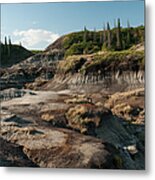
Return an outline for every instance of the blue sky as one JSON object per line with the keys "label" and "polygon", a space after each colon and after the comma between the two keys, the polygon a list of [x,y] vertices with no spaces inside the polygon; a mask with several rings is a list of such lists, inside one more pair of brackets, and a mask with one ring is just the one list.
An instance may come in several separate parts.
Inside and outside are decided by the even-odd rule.
{"label": "blue sky", "polygon": [[120,2],[122,1],[114,2],[106,2],[85,2],[63,3],[48,3],[16,4],[1,4],[1,38],[4,42],[4,36],[11,36],[12,41],[15,43],[21,42],[26,48],[33,49],[43,49],[62,35],[70,32],[82,30],[85,25],[89,29],[102,29],[103,23],[109,21],[112,28],[114,23],[114,19],[120,18],[121,20],[122,26],[126,26],[128,19],[130,22],[131,26],[136,26],[144,24],[144,1],[130,1]]}

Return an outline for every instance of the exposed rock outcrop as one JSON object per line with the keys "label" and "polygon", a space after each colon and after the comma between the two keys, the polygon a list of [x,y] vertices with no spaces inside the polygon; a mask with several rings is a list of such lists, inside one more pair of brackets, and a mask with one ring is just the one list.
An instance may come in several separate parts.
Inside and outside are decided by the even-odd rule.
{"label": "exposed rock outcrop", "polygon": [[[31,83],[35,81],[38,85],[40,83],[41,85],[49,79],[51,79],[54,75],[56,68],[56,62],[50,61],[47,56],[47,62],[46,60],[42,60],[41,62],[41,56],[37,55],[35,56],[33,56],[19,64],[15,65],[10,68],[6,69],[4,73],[2,74],[0,79],[1,85],[1,90],[8,88],[23,88],[25,84]],[[38,56],[40,57],[37,57]]]}
{"label": "exposed rock outcrop", "polygon": [[20,63],[9,68],[2,72],[1,79],[1,89],[9,88],[13,87],[20,88],[24,87],[36,90],[39,89],[53,90],[70,89],[80,89],[89,90],[96,89],[97,92],[100,89],[104,89],[105,91],[112,92],[123,91],[131,89],[139,88],[144,86],[144,51],[134,51],[136,50],[117,52],[105,52],[97,53],[89,55],[85,55],[71,56],[64,59],[64,51],[62,50],[55,49],[35,55]]}
{"label": "exposed rock outcrop", "polygon": [[117,116],[130,122],[130,123],[137,124],[144,124],[145,115],[144,98],[144,88],[139,88],[141,89],[138,89],[126,92],[119,93],[119,92],[112,95],[110,97],[106,102],[105,105],[107,108],[111,109],[111,110],[115,116],[116,114]]}
{"label": "exposed rock outcrop", "polygon": [[[77,96],[75,91],[68,90],[55,92],[49,91],[28,91],[32,93],[27,92],[21,97],[13,98],[6,101],[2,101],[1,106],[3,111],[1,111],[1,137],[9,142],[13,143],[23,148],[23,151],[34,164],[43,167],[53,167],[102,168],[140,169],[145,169],[144,157],[145,153],[144,149],[145,145],[145,136],[144,115],[143,120],[136,123],[134,119],[130,121],[128,119],[128,115],[131,119],[137,116],[130,114],[120,116],[120,111],[116,112],[112,110],[114,106],[125,102],[129,106],[135,105],[137,107],[143,109],[143,101],[144,89],[140,89],[121,93],[117,93],[113,95],[106,95],[102,92],[86,94],[82,93]],[[79,132],[84,133],[84,134],[77,133]],[[90,136],[83,135],[85,134]]]}
{"label": "exposed rock outcrop", "polygon": [[31,83],[35,81],[36,80],[38,84],[38,82],[37,78],[42,80],[47,80],[53,78],[54,75],[56,71],[56,67],[57,61],[62,59],[64,55],[64,52],[60,50],[52,50],[49,52],[45,52],[34,55],[21,62],[10,67],[11,68],[2,69],[1,74],[0,83],[1,81],[1,89],[12,88],[12,87],[17,88],[21,88],[27,83]]}
{"label": "exposed rock outcrop", "polygon": [[89,55],[85,55],[71,56],[61,61],[57,65],[57,72],[53,78],[53,79],[43,85],[41,88],[57,90],[68,88],[78,90],[76,89],[91,90],[96,90],[97,91],[101,89],[113,93],[119,91],[124,91],[132,89],[139,88],[144,86],[144,51],[122,51],[120,52],[103,52]]}
{"label": "exposed rock outcrop", "polygon": [[9,142],[4,139],[0,137],[0,166],[13,167],[39,167],[31,161],[24,153],[23,151],[23,147],[19,145]]}
{"label": "exposed rock outcrop", "polygon": [[109,72],[109,74],[105,75],[92,75],[94,74],[83,75],[79,73],[74,74],[60,75],[55,75],[53,79],[44,84],[41,88],[43,89],[50,90],[50,89],[55,90],[60,90],[68,88],[76,91],[77,90],[82,90],[88,92],[93,91],[91,92],[96,92],[102,90],[112,93],[119,91],[125,91],[134,89],[144,87],[144,71],[139,71],[138,73],[134,72],[124,72],[120,75],[118,77],[119,72],[119,70],[117,73],[113,72]]}
{"label": "exposed rock outcrop", "polygon": [[[2,129],[0,135],[5,139],[10,142],[13,147],[24,147],[20,149],[21,154],[24,152],[31,161],[37,166],[42,167],[65,168],[106,168],[110,169],[115,168],[122,168],[124,164],[117,164],[117,157],[119,157],[118,151],[111,145],[107,143],[103,143],[102,141],[89,136],[85,136],[70,130],[49,128],[38,126],[30,125],[24,126],[20,122],[9,122],[7,117],[7,122],[4,117],[1,123],[1,127]],[[7,160],[8,157],[3,156],[4,152],[2,154],[3,161]],[[24,166],[31,166],[31,164],[25,162]],[[2,144],[6,140],[0,139]],[[5,163],[1,164],[5,166]]]}

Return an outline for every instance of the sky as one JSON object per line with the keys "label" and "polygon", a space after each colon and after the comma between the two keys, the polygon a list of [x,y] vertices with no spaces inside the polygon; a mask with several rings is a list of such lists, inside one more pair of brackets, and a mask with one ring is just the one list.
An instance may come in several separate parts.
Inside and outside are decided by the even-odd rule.
{"label": "sky", "polygon": [[98,29],[96,30],[102,29],[103,23],[110,22],[110,26],[113,27],[115,19],[120,18],[123,27],[127,26],[127,20],[129,20],[131,26],[135,26],[144,25],[144,1],[133,1],[129,1],[97,2],[78,2],[70,3],[72,2],[64,3],[31,3],[1,4],[1,41],[4,42],[4,36],[10,36],[13,43],[19,44],[20,42],[25,47],[29,49],[44,49],[62,35],[72,32],[84,30],[83,29],[85,25],[89,30]]}

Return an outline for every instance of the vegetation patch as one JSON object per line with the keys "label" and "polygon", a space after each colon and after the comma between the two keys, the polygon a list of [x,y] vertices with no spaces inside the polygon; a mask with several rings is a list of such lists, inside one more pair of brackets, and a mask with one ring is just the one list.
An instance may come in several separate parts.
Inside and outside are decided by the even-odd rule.
{"label": "vegetation patch", "polygon": [[134,27],[130,27],[130,25],[126,28],[121,27],[120,20],[118,18],[117,27],[111,29],[109,23],[102,29],[104,30],[96,31],[97,30],[91,31],[89,30],[85,27],[83,31],[77,32],[72,33],[65,36],[61,39],[62,43],[61,42],[62,46],[61,48],[65,49],[65,57],[73,55],[86,54],[90,54],[95,53],[102,50],[119,51],[126,50],[137,44],[144,43],[144,35],[145,30],[144,26]]}
{"label": "vegetation patch", "polygon": [[136,65],[139,67],[144,68],[144,51],[137,51],[125,50],[123,51],[107,52],[103,54],[98,54],[94,55],[93,60],[87,63],[81,68],[80,72],[84,72],[86,73],[98,70],[104,71],[107,70],[116,70],[124,67],[125,68],[129,70],[134,66],[136,67]]}
{"label": "vegetation patch", "polygon": [[80,70],[82,66],[86,61],[86,59],[81,57],[82,56],[70,56],[68,57],[64,60],[59,62],[58,69],[59,72],[63,72],[66,73],[70,72],[73,73],[78,72],[79,68]]}
{"label": "vegetation patch", "polygon": [[122,50],[124,51],[106,51],[99,53],[95,53],[91,55],[77,55],[69,56],[64,60],[59,62],[58,68],[60,72],[69,73],[75,73],[79,72],[83,74],[86,74],[90,72],[98,72],[98,70],[103,71],[122,70],[136,70],[136,68],[141,69],[143,70],[145,65],[144,61],[145,55],[144,56],[144,51],[126,50]]}
{"label": "vegetation patch", "polygon": [[12,65],[20,62],[33,55],[33,52],[29,51],[20,45],[15,45],[10,43],[12,42],[10,40],[9,43],[5,42],[5,44],[0,43],[1,57],[1,66],[3,67],[12,66]]}
{"label": "vegetation patch", "polygon": [[74,107],[70,108],[66,114],[66,117],[68,121],[69,127],[73,127],[71,128],[78,130],[82,133],[87,133],[89,124],[91,124],[97,127],[98,126],[100,122],[100,118],[95,111],[93,106],[87,106],[83,104],[84,105],[77,105]]}

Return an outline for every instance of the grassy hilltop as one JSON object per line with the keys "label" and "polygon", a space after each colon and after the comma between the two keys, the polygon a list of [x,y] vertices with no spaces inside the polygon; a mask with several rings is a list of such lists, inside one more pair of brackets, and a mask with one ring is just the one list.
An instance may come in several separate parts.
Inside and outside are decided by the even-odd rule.
{"label": "grassy hilltop", "polygon": [[56,48],[59,49],[64,49],[65,53],[65,57],[72,55],[86,54],[90,54],[95,53],[99,51],[119,51],[128,49],[135,45],[142,43],[144,43],[144,26],[123,28],[120,27],[111,29],[110,28],[109,24],[107,28],[100,31],[93,30],[95,31],[89,31],[85,27],[83,31],[70,33],[70,34],[63,36],[56,41],[52,44],[47,47],[46,51]]}

